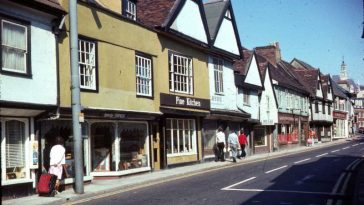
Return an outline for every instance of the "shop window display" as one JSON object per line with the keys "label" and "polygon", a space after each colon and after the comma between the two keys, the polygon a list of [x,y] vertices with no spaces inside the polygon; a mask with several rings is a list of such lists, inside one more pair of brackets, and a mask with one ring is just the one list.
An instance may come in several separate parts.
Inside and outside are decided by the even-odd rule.
{"label": "shop window display", "polygon": [[118,166],[119,170],[125,170],[146,167],[148,167],[148,140],[147,124],[143,123],[122,122],[118,124],[120,132],[119,134],[120,138],[120,161]]}
{"label": "shop window display", "polygon": [[[11,180],[22,179],[26,177],[26,171],[27,173],[25,159],[26,148],[25,150],[26,142],[26,130],[27,122],[14,119],[10,119],[8,120],[0,121],[0,135],[3,135],[2,128],[3,124],[5,131],[5,136],[2,136],[2,150],[1,154],[2,162],[5,168],[6,172],[6,180]],[[1,169],[2,173],[5,170]]]}
{"label": "shop window display", "polygon": [[112,158],[114,153],[112,152],[113,148],[114,134],[114,127],[112,123],[94,123],[91,125],[92,147],[92,170],[95,171],[115,171],[115,167],[112,163]]}
{"label": "shop window display", "polygon": [[254,144],[256,146],[265,146],[267,145],[266,141],[265,130],[263,129],[255,129]]}
{"label": "shop window display", "polygon": [[171,154],[193,153],[197,151],[196,150],[195,120],[185,119],[167,119],[166,122],[166,138],[167,154]]}
{"label": "shop window display", "polygon": [[[49,168],[49,157],[50,151],[54,143],[56,136],[61,136],[64,141],[64,145],[66,153],[65,154],[65,159],[66,163],[64,166],[63,178],[74,178],[74,160],[73,147],[74,145],[72,131],[72,121],[65,121],[59,120],[61,121],[46,121],[42,123],[42,133],[46,133],[44,135],[45,143],[43,149],[43,166],[47,171]],[[82,123],[82,135],[86,135],[87,125],[86,123]],[[85,161],[86,163],[85,157],[84,160],[84,175],[86,171]],[[84,141],[83,144],[84,147]],[[83,155],[84,156],[84,152]]]}

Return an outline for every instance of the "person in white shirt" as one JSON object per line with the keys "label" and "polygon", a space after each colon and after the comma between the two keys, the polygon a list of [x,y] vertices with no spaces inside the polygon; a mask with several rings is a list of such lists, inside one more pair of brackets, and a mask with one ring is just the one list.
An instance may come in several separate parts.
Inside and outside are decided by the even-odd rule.
{"label": "person in white shirt", "polygon": [[59,136],[58,135],[55,139],[55,145],[51,148],[50,155],[50,164],[49,173],[57,176],[57,182],[56,180],[55,190],[58,192],[60,185],[60,181],[62,178],[63,168],[63,164],[65,164],[65,149],[63,145],[63,138]]}
{"label": "person in white shirt", "polygon": [[225,139],[225,133],[223,131],[222,127],[220,127],[219,126],[218,131],[216,134],[216,142],[218,150],[217,157],[218,158],[214,161],[220,161],[218,160],[225,161],[224,156]]}
{"label": "person in white shirt", "polygon": [[233,162],[236,162],[237,152],[238,147],[239,143],[238,137],[235,131],[233,130],[231,130],[231,132],[228,137],[228,146],[230,147],[232,154]]}

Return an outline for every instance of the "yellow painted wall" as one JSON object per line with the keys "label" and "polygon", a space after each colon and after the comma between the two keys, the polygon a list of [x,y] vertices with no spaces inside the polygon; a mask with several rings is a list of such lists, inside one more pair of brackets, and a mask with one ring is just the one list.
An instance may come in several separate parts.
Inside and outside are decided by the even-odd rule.
{"label": "yellow painted wall", "polygon": [[100,4],[107,8],[112,10],[117,13],[121,14],[122,12],[121,8],[122,4],[122,0],[98,0]]}
{"label": "yellow painted wall", "polygon": [[[89,8],[82,3],[78,5],[78,27],[79,35],[97,40],[98,85],[99,89],[99,93],[85,92],[81,92],[81,104],[85,107],[93,107],[113,109],[139,110],[157,112],[159,109],[159,94],[157,85],[154,85],[154,99],[136,97],[135,62],[135,52],[139,51],[153,56],[153,78],[158,80],[159,74],[158,66],[156,65],[158,52],[161,50],[159,41],[156,33],[133,23],[126,22],[122,19],[98,10],[94,8]],[[70,74],[69,39],[69,33],[67,30],[67,35],[59,45],[60,53],[60,58],[61,106],[66,107],[70,107],[71,101],[70,80],[71,78]],[[65,28],[69,29],[69,25],[67,20]],[[69,8],[66,4],[65,8]]]}
{"label": "yellow painted wall", "polygon": [[192,96],[179,93],[175,93],[176,95],[189,96],[199,98],[208,99],[210,98],[209,93],[208,63],[207,54],[200,51],[186,44],[183,44],[171,39],[169,39],[163,36],[160,36],[159,39],[161,43],[162,49],[162,55],[158,57],[158,63],[163,71],[159,73],[160,77],[165,80],[156,82],[160,85],[159,88],[162,93],[174,94],[169,92],[169,68],[168,61],[169,63],[168,55],[168,51],[172,51],[193,58],[193,66],[194,92]]}

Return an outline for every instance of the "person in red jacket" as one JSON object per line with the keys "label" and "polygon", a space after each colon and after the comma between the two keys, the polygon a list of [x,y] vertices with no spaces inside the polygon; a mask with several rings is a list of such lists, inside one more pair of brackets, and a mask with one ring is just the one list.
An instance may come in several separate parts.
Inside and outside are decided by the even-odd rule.
{"label": "person in red jacket", "polygon": [[245,148],[248,143],[247,138],[244,132],[244,131],[243,127],[240,131],[240,135],[238,136],[239,142],[241,149],[241,155],[237,158],[241,159],[239,158],[242,157],[244,158],[246,155]]}

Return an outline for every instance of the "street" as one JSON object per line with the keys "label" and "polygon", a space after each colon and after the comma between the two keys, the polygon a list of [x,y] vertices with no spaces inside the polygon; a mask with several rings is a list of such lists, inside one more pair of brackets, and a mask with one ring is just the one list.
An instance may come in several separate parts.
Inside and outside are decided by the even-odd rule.
{"label": "street", "polygon": [[111,196],[97,198],[93,196],[92,200],[84,199],[71,203],[92,204],[172,204],[176,205],[185,204],[247,204],[262,205],[266,204],[319,205],[325,204],[329,205],[334,204],[351,204],[352,181],[355,177],[355,168],[362,160],[364,152],[364,140],[357,140],[355,141],[349,141],[341,144],[284,156],[245,163],[239,163],[231,167],[205,172],[192,176],[188,176],[167,182],[149,186],[147,185],[141,188],[119,193]]}

